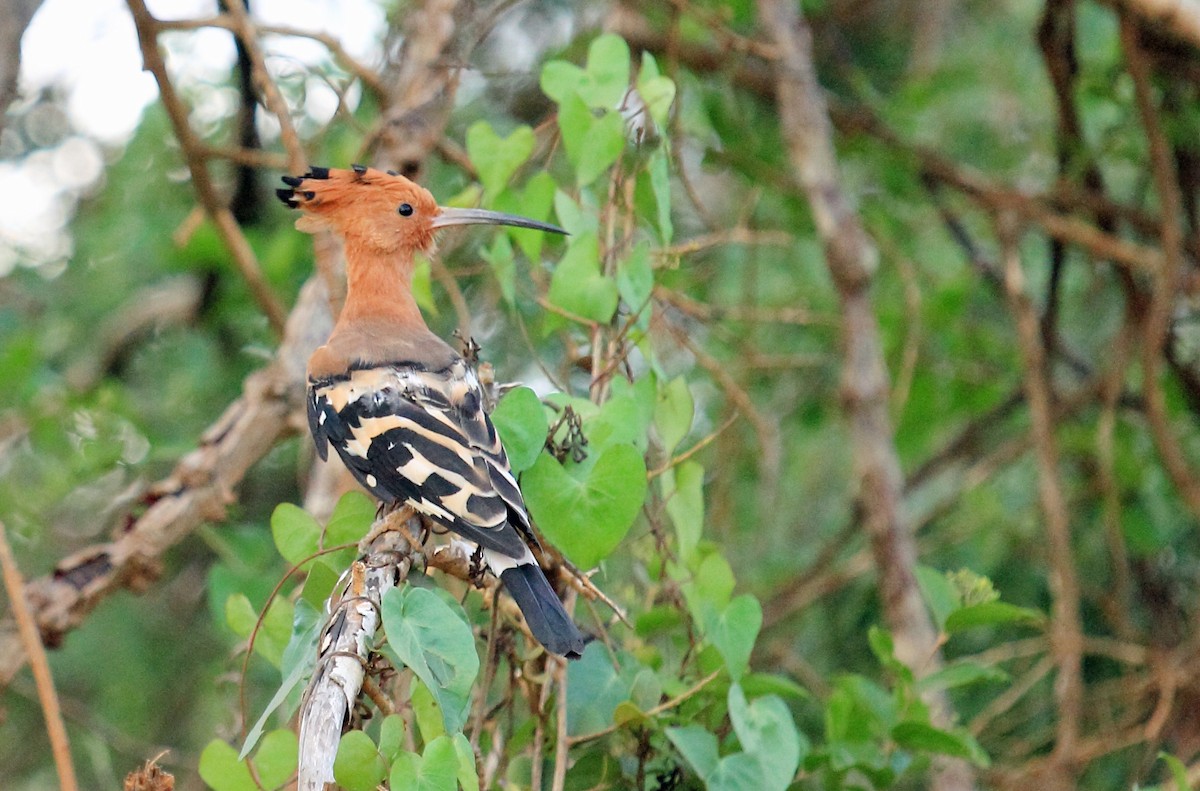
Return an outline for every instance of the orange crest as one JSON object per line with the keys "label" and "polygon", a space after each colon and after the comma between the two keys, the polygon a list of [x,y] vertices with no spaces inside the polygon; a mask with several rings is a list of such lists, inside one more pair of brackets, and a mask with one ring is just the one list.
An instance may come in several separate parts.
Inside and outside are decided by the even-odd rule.
{"label": "orange crest", "polygon": [[302,209],[303,215],[295,224],[299,230],[311,233],[328,229],[341,237],[347,244],[385,254],[407,250],[428,250],[434,242],[435,219],[441,211],[430,193],[409,179],[394,173],[356,165],[351,169],[331,169],[315,167],[302,176],[282,178],[289,188],[276,190],[279,197],[288,207]]}

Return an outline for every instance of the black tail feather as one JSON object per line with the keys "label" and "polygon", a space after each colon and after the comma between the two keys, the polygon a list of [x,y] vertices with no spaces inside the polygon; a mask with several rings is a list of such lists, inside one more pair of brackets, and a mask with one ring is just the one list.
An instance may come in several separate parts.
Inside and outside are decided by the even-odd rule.
{"label": "black tail feather", "polygon": [[571,619],[540,568],[536,564],[526,563],[504,570],[501,575],[501,581],[522,612],[533,634],[549,652],[572,659],[578,659],[584,650],[586,639]]}

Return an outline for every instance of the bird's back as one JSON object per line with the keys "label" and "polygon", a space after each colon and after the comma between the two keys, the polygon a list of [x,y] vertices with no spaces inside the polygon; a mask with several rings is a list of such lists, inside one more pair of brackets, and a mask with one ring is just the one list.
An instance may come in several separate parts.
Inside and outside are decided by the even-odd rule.
{"label": "bird's back", "polygon": [[386,363],[370,362],[351,363],[338,373],[319,376],[317,365],[310,364],[308,411],[310,426],[319,453],[324,459],[331,444],[359,482],[384,502],[406,502],[446,527],[484,547],[518,559],[527,552],[522,535],[528,532],[528,518],[524,503],[493,424],[484,412],[482,387],[465,361],[446,346],[449,355],[424,356],[423,360],[401,359]]}

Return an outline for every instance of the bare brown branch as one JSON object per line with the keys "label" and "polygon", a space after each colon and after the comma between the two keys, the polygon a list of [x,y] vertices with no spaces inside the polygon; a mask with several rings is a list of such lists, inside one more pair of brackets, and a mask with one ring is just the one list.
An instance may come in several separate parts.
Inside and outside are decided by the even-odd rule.
{"label": "bare brown branch", "polygon": [[282,335],[287,315],[279,299],[265,279],[253,251],[229,209],[219,195],[208,171],[203,154],[203,147],[190,126],[187,109],[175,90],[158,47],[159,22],[149,13],[143,0],[129,0],[128,4],[137,28],[145,68],[153,74],[158,84],[161,100],[178,139],[198,197],[215,226],[252,294],[275,331]]}
{"label": "bare brown branch", "polygon": [[[878,255],[842,187],[832,140],[832,125],[812,61],[810,32],[794,4],[780,0],[763,0],[758,7],[760,25],[772,39],[779,57],[775,64],[776,92],[782,131],[797,178],[805,191],[824,247],[827,267],[837,289],[842,307],[843,370],[842,383],[843,408],[848,420],[864,524],[871,541],[885,617],[894,639],[897,657],[920,676],[941,666],[937,636],[917,587],[914,570],[918,553],[902,508],[902,477],[889,412],[888,379],[869,291]],[[961,789],[974,787],[973,772],[965,761],[942,762],[934,769],[933,786],[939,789]],[[930,696],[933,721],[948,726],[953,716],[946,697]]]}
{"label": "bare brown branch", "polygon": [[1004,251],[1004,272],[1010,307],[1015,319],[1025,371],[1025,392],[1030,411],[1039,472],[1039,492],[1045,519],[1052,595],[1051,647],[1057,671],[1055,694],[1058,710],[1054,765],[1062,776],[1057,782],[1065,788],[1073,782],[1083,702],[1082,659],[1083,634],[1080,619],[1080,594],[1072,550],[1068,511],[1059,471],[1059,452],[1054,433],[1053,396],[1047,376],[1046,350],[1042,347],[1039,322],[1026,289],[1014,228],[1001,228]]}

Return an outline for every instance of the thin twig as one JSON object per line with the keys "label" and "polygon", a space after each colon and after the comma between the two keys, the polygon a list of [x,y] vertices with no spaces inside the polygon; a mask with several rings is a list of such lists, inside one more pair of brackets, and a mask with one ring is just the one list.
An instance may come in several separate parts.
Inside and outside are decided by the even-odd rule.
{"label": "thin twig", "polygon": [[[718,669],[706,676],[687,690],[674,697],[655,706],[645,712],[646,718],[651,718],[670,710],[678,706],[698,693],[719,676],[723,671]],[[622,726],[617,724],[613,724],[601,730],[568,738],[571,746],[601,738],[615,732]]]}
{"label": "thin twig", "polygon": [[1026,289],[1015,229],[1010,225],[1001,225],[1000,231],[1004,262],[1005,281],[1011,311],[1016,321],[1020,350],[1024,361],[1026,397],[1029,405],[1039,473],[1039,494],[1044,512],[1052,598],[1051,648],[1057,669],[1055,695],[1058,708],[1054,765],[1067,777],[1073,776],[1083,706],[1082,657],[1083,630],[1080,621],[1080,593],[1072,551],[1069,516],[1058,467],[1059,453],[1054,431],[1053,396],[1047,374],[1046,350],[1042,347],[1039,322]]}
{"label": "thin twig", "polygon": [[1182,203],[1170,148],[1152,98],[1149,65],[1138,41],[1137,27],[1127,17],[1121,21],[1121,39],[1129,71],[1133,79],[1135,99],[1148,142],[1154,183],[1162,209],[1161,241],[1165,254],[1163,268],[1154,281],[1148,313],[1143,327],[1142,351],[1147,422],[1164,465],[1176,488],[1195,517],[1200,519],[1200,481],[1193,475],[1183,450],[1169,424],[1166,402],[1160,375],[1163,351],[1168,340],[1179,275],[1183,270],[1181,214]]}
{"label": "thin twig", "polygon": [[45,722],[59,780],[61,791],[77,791],[78,787],[70,751],[70,746],[57,695],[44,647],[26,597],[23,579],[8,542],[4,525],[0,521],[0,570],[3,574],[5,588],[24,649],[29,660]]}
{"label": "thin twig", "polygon": [[232,30],[241,42],[250,61],[253,81],[269,111],[273,114],[280,125],[280,140],[287,154],[288,170],[295,175],[307,171],[307,158],[291,118],[291,113],[276,84],[269,73],[258,37],[255,24],[250,18],[243,3],[234,1],[225,4],[227,12],[233,23]]}
{"label": "thin twig", "polygon": [[701,439],[686,451],[673,457],[659,467],[652,470],[647,473],[648,480],[652,480],[686,461],[711,443],[733,424],[741,415],[735,411],[720,427]]}
{"label": "thin twig", "polygon": [[203,147],[190,125],[187,108],[175,90],[158,47],[159,22],[149,12],[143,0],[127,0],[137,29],[145,68],[153,74],[158,84],[160,97],[178,139],[198,197],[232,256],[234,263],[275,332],[282,336],[287,315],[282,304],[263,275],[254,253],[229,209],[220,198],[206,166]]}

